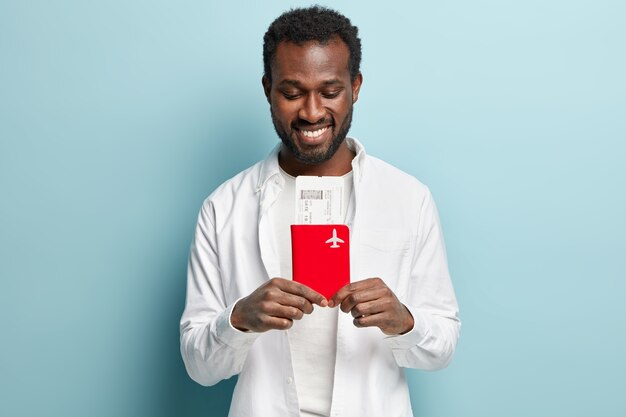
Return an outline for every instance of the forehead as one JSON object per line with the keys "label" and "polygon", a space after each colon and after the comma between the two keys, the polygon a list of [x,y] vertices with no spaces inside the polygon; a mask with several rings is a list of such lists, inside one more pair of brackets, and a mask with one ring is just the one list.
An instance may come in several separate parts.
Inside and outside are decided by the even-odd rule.
{"label": "forehead", "polygon": [[324,44],[314,41],[298,44],[291,42],[282,42],[277,46],[276,53],[271,65],[272,77],[277,82],[286,79],[304,81],[309,81],[329,79],[350,79],[349,66],[349,50],[346,44],[339,38],[333,38]]}

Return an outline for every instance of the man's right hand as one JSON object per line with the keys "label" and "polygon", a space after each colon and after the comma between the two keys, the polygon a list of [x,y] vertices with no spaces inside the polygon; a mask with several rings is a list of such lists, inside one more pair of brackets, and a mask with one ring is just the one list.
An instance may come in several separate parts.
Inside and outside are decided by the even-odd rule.
{"label": "man's right hand", "polygon": [[290,328],[293,324],[293,320],[300,320],[304,314],[310,314],[313,310],[313,303],[323,307],[329,306],[325,297],[306,286],[293,281],[281,278],[273,278],[258,288],[248,296],[239,300],[232,310],[231,317],[231,324],[236,328],[243,331],[264,332],[272,329],[285,330]]}

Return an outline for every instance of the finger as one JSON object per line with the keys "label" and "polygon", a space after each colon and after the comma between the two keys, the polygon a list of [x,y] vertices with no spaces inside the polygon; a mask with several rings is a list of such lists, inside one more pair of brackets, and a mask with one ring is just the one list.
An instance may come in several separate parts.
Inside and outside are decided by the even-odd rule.
{"label": "finger", "polygon": [[376,314],[384,312],[389,310],[392,304],[391,300],[385,299],[377,299],[372,301],[359,303],[353,307],[350,311],[351,315],[356,318],[363,316]]}
{"label": "finger", "polygon": [[326,307],[328,303],[327,299],[321,294],[302,284],[297,282],[286,280],[276,281],[280,289],[287,293],[303,297],[311,303]]}
{"label": "finger", "polygon": [[[299,319],[303,316],[304,312],[296,306],[291,305],[287,304],[283,304],[276,298],[270,300],[264,300],[259,303],[256,308],[256,312],[260,315],[267,315],[272,316],[292,319],[294,318]],[[282,297],[288,294],[282,293]],[[307,303],[309,302],[304,299],[301,299]]]}
{"label": "finger", "polygon": [[343,300],[347,296],[352,293],[353,289],[352,288],[352,284],[347,284],[338,290],[331,298],[328,303],[329,307],[333,307],[340,304]]}
{"label": "finger", "polygon": [[361,328],[372,327],[378,327],[384,333],[388,335],[399,334],[400,330],[399,323],[394,322],[392,316],[386,312],[358,317],[353,319],[353,324],[357,327]]}
{"label": "finger", "polygon": [[391,313],[387,311],[370,315],[359,316],[353,319],[353,324],[357,327],[379,327],[382,332],[387,335],[396,335],[403,334],[409,331],[413,328],[413,323],[412,316],[409,324],[403,321],[400,316]]}
{"label": "finger", "polygon": [[341,310],[346,313],[352,310],[355,306],[359,304],[381,299],[389,295],[390,290],[386,287],[376,287],[378,288],[367,289],[353,292],[343,299],[340,305]]}
{"label": "finger", "polygon": [[260,318],[261,324],[263,328],[262,331],[266,331],[271,329],[284,330],[291,328],[293,324],[293,320],[287,318],[281,317],[276,317],[268,315],[265,315]]}
{"label": "finger", "polygon": [[330,308],[338,305],[342,303],[344,299],[352,293],[361,290],[374,287],[381,285],[385,285],[383,281],[378,278],[370,278],[363,280],[359,281],[348,284],[343,287],[330,299],[328,304]]}
{"label": "finger", "polygon": [[285,292],[281,292],[281,294],[277,297],[276,302],[284,306],[289,306],[295,308],[299,310],[304,314],[308,314],[312,313],[313,309],[313,304],[307,299],[303,297],[295,295]]}
{"label": "finger", "polygon": [[276,303],[272,303],[270,307],[264,310],[264,314],[274,317],[279,318],[285,318],[291,320],[301,320],[304,314],[303,311],[296,307],[291,306],[287,306]]}
{"label": "finger", "polygon": [[385,313],[379,313],[375,314],[357,317],[353,319],[353,324],[357,327],[361,328],[368,327],[379,327],[383,326],[384,327],[388,320]]}

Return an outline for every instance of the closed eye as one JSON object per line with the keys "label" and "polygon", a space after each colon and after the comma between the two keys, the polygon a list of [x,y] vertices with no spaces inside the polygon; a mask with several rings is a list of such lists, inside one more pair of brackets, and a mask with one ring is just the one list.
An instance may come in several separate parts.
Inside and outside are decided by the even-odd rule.
{"label": "closed eye", "polygon": [[342,90],[337,90],[333,91],[330,91],[322,92],[322,96],[325,98],[330,99],[338,97]]}
{"label": "closed eye", "polygon": [[300,97],[301,97],[301,93],[297,91],[280,91],[280,92],[284,98],[285,98],[288,100],[294,100]]}

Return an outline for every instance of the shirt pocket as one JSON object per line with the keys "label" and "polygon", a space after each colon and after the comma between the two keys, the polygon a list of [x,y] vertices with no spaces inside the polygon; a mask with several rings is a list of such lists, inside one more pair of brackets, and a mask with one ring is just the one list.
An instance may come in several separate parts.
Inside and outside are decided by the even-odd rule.
{"label": "shirt pocket", "polygon": [[359,263],[355,267],[356,276],[352,280],[360,280],[368,278],[377,277],[381,278],[394,292],[402,289],[398,287],[409,270],[411,241],[410,235],[407,231],[400,229],[367,229],[360,232],[357,246]]}

